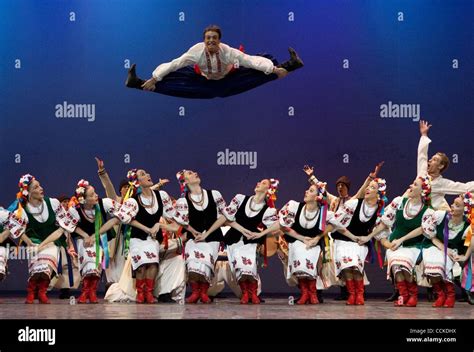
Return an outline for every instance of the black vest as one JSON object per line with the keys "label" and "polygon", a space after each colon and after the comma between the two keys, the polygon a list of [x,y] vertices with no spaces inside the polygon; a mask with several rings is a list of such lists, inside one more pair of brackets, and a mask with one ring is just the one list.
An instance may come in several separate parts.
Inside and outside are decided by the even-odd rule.
{"label": "black vest", "polygon": [[[81,209],[77,209],[80,218],[80,222],[76,225],[89,235],[95,234],[95,221],[91,222],[88,218],[86,218]],[[104,208],[103,202],[101,198],[99,198],[98,204],[101,212],[103,223],[105,223],[107,219],[107,215]],[[116,235],[115,231],[116,230],[112,229],[107,232],[107,237],[108,241],[112,240]],[[75,232],[71,235],[74,239],[79,238],[83,238]]]}
{"label": "black vest", "polygon": [[[152,191],[155,193],[158,204],[158,211],[154,214],[149,214],[146,210],[146,208],[142,206],[139,200],[139,195],[132,197],[137,201],[139,209],[135,219],[137,221],[148,228],[152,228],[155,224],[159,222],[161,217],[163,213],[163,205],[161,197],[158,191]],[[141,240],[146,240],[149,235],[145,232],[131,225],[131,233],[130,238],[137,238]],[[163,238],[161,227],[156,235],[156,239],[161,243]]]}
{"label": "black vest", "polygon": [[[316,220],[315,226],[313,228],[307,229],[301,226],[299,220],[302,210],[306,203],[302,202],[298,205],[298,209],[295,217],[295,221],[291,228],[292,229],[299,234],[305,237],[309,237],[313,238],[317,236],[322,233],[318,226],[320,220],[321,214],[321,210],[320,210]],[[284,236],[285,240],[289,243],[295,242],[297,240],[293,237],[285,234]],[[319,240],[318,245],[322,244]]]}
{"label": "black vest", "polygon": [[[351,220],[349,225],[345,228],[348,230],[355,236],[362,237],[360,236],[365,236],[369,235],[375,224],[377,219],[377,211],[375,211],[371,218],[366,222],[362,222],[359,217],[360,211],[362,207],[363,199],[358,199],[358,203]],[[337,231],[331,234],[332,238],[338,240],[352,242],[349,238],[340,233]]]}
{"label": "black vest", "polygon": [[[218,219],[218,214],[215,202],[211,190],[206,190],[208,200],[208,204],[206,208],[202,211],[200,211],[195,208],[188,191],[185,196],[187,201],[189,212],[189,225],[197,231],[202,232],[209,229],[214,223]],[[215,241],[220,242],[224,241],[222,230],[219,228],[206,238],[205,242],[213,242]],[[195,238],[191,233],[187,232],[188,239]]]}
{"label": "black vest", "polygon": [[[247,216],[245,210],[250,197],[246,196],[244,200],[238,210],[235,216],[235,221],[244,228],[254,232],[259,232],[258,227],[262,226],[265,227],[262,223],[263,215],[268,207],[269,206],[265,204],[257,215],[250,217]],[[244,244],[253,243],[263,244],[266,237],[264,236],[258,239],[250,240],[246,237],[242,235],[239,231],[233,228],[230,228],[224,237],[226,245],[230,245],[239,242],[242,237]]]}

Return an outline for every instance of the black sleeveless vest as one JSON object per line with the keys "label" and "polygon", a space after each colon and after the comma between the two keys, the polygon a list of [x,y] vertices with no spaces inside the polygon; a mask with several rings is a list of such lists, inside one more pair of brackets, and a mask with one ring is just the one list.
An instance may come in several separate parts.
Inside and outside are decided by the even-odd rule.
{"label": "black sleeveless vest", "polygon": [[[95,222],[90,222],[85,216],[81,210],[79,208],[78,212],[80,219],[80,223],[76,226],[78,226],[89,235],[91,235],[95,233]],[[104,208],[103,201],[100,197],[98,203],[101,213],[104,224],[107,219],[107,215]],[[108,242],[116,236],[116,232],[112,229],[107,232],[107,236]],[[78,238],[82,238],[80,235],[75,232],[71,235],[74,239]]]}
{"label": "black sleeveless vest", "polygon": [[[313,238],[317,236],[322,233],[318,226],[320,219],[321,215],[321,211],[320,211],[316,220],[315,226],[313,228],[307,229],[301,226],[299,220],[302,210],[306,203],[302,202],[298,205],[298,209],[295,218],[295,223],[291,227],[294,231],[303,236]],[[289,243],[295,242],[296,240],[295,238],[285,234],[284,236],[286,241]],[[318,245],[322,244],[319,240]]]}
{"label": "black sleeveless vest", "polygon": [[[155,224],[159,222],[161,217],[163,213],[163,205],[161,197],[159,191],[153,191],[156,197],[158,204],[158,211],[154,214],[149,214],[146,210],[146,208],[142,206],[139,200],[139,195],[135,195],[133,198],[137,201],[139,210],[135,218],[136,221],[147,227],[152,228]],[[146,240],[149,234],[131,225],[131,231],[130,238],[136,238],[142,240]],[[160,244],[163,240],[163,236],[161,228],[156,235],[156,238]]]}
{"label": "black sleeveless vest", "polygon": [[[235,221],[243,227],[251,231],[259,233],[258,227],[261,226],[266,227],[262,225],[263,216],[268,207],[269,206],[265,204],[259,212],[258,214],[252,217],[248,217],[245,212],[246,206],[249,201],[250,197],[246,196],[244,200],[238,210],[235,217]],[[242,237],[244,244],[253,243],[263,244],[265,241],[265,236],[258,239],[253,240],[249,240],[244,236],[237,230],[233,228],[230,228],[224,237],[226,245],[230,245],[239,242]]]}
{"label": "black sleeveless vest", "polygon": [[[185,196],[187,201],[189,212],[189,225],[197,231],[202,232],[209,229],[218,218],[218,214],[215,202],[211,190],[206,190],[207,195],[208,199],[208,204],[205,210],[200,211],[195,208],[193,202],[190,198],[190,194],[188,191]],[[206,238],[205,242],[213,242],[215,241],[220,242],[224,241],[222,230],[219,228]],[[187,232],[187,237],[190,239],[195,238],[191,233]]]}
{"label": "black sleeveless vest", "polygon": [[[353,235],[358,237],[365,236],[369,235],[375,224],[377,219],[377,211],[375,211],[371,218],[366,222],[362,222],[359,216],[363,201],[363,199],[358,199],[358,203],[351,220],[347,228]],[[331,234],[332,238],[338,240],[352,242],[349,238],[340,233],[337,231]]]}

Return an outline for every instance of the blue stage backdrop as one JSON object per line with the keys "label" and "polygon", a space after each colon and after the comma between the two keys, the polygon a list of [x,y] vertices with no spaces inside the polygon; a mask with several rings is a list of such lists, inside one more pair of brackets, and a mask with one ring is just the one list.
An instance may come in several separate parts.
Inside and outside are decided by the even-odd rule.
{"label": "blue stage backdrop", "polygon": [[[173,181],[164,189],[172,196],[180,195],[174,174],[183,167],[199,171],[204,187],[220,190],[228,202],[237,193],[251,194],[256,182],[262,178],[275,177],[281,180],[277,204],[281,206],[290,199],[301,200],[308,185],[302,169],[304,164],[314,165],[317,177],[328,182],[329,190],[336,193],[334,182],[341,174],[351,177],[353,193],[378,161],[386,161],[380,176],[387,178],[389,199],[402,193],[415,177],[419,118],[432,122],[430,155],[443,150],[453,163],[444,176],[461,181],[472,180],[474,88],[474,2],[470,0],[434,1],[315,1],[247,0],[205,1],[121,1],[49,1],[1,0],[0,5],[1,115],[0,204],[6,208],[15,197],[19,176],[30,172],[40,180],[48,197],[72,193],[79,178],[89,179],[102,193],[93,156],[102,157],[113,181],[117,184],[131,167],[143,168],[151,172],[153,179],[168,178]],[[271,53],[281,62],[288,58],[287,46],[295,47],[306,66],[286,77],[237,96],[207,100],[188,100],[129,89],[123,86],[130,63],[136,63],[139,76],[148,79],[157,65],[176,58],[202,39],[202,31],[208,24],[219,24],[223,31],[222,42],[238,48],[242,44],[248,54]],[[284,280],[281,265],[274,256],[269,269],[263,271],[264,291],[285,292],[289,290]],[[9,278],[2,285],[3,289],[23,289],[26,281],[26,262],[11,260]],[[383,272],[373,264],[368,267],[373,292],[390,291]],[[61,106],[85,104],[87,114],[61,118]],[[232,160],[219,161],[219,155],[245,151],[254,159],[240,160],[243,165],[232,165]],[[393,116],[397,108],[403,110],[402,117]]]}

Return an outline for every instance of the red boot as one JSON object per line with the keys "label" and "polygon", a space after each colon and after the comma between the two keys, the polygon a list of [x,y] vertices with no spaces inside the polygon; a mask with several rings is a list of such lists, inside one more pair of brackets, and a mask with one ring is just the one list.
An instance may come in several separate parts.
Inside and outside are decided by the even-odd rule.
{"label": "red boot", "polygon": [[433,283],[432,286],[434,291],[437,296],[437,297],[436,301],[432,304],[432,307],[443,307],[444,304],[446,299],[446,295],[444,291],[444,282],[442,281],[438,281],[440,282]]}
{"label": "red boot", "polygon": [[211,301],[207,293],[210,285],[208,282],[201,282],[200,285],[200,299],[202,303],[206,304],[211,303]]}
{"label": "red boot", "polygon": [[144,291],[145,297],[145,302],[151,304],[156,303],[156,300],[153,295],[154,285],[154,280],[152,279],[145,279],[145,293]]}
{"label": "red boot", "polygon": [[396,286],[399,293],[399,295],[398,299],[394,302],[394,306],[404,306],[407,302],[409,298],[409,296],[407,282],[403,280],[404,281],[396,282]]}
{"label": "red boot", "polygon": [[349,296],[346,302],[346,305],[355,305],[356,299],[356,284],[354,280],[352,279],[347,279],[346,282],[346,287],[349,294]]}
{"label": "red boot", "polygon": [[355,294],[356,292],[355,301],[355,305],[363,305],[365,304],[364,299],[364,283],[363,279],[361,280],[354,280],[355,284]]}
{"label": "red boot", "polygon": [[407,307],[416,307],[417,303],[418,287],[416,282],[414,281],[412,282],[407,282],[408,291],[409,295],[409,298],[406,304]]}
{"label": "red boot", "polygon": [[308,281],[309,295],[310,303],[313,304],[319,304],[319,299],[318,301],[317,295],[316,280],[310,280]]}
{"label": "red boot", "polygon": [[38,280],[38,297],[39,303],[44,304],[50,304],[50,302],[47,296],[47,290],[49,286],[50,280],[48,279],[44,279]]}
{"label": "red boot", "polygon": [[144,303],[144,289],[145,281],[142,279],[136,279],[136,289],[137,293],[136,298],[136,303],[140,304]]}
{"label": "red boot", "polygon": [[36,279],[31,278],[28,280],[27,291],[27,296],[25,302],[27,304],[33,304],[34,302],[35,295],[35,291],[37,287],[37,283]]}
{"label": "red boot", "polygon": [[200,297],[200,283],[198,282],[190,282],[190,285],[192,290],[192,294],[186,299],[186,303],[197,303]]}
{"label": "red boot", "polygon": [[94,304],[98,303],[98,301],[97,294],[96,294],[98,286],[100,279],[100,277],[95,276],[91,276],[89,279],[90,286],[89,293],[89,302]]}
{"label": "red boot", "polygon": [[257,294],[258,286],[258,282],[256,281],[251,281],[247,283],[247,285],[250,295],[250,297],[252,304],[260,304],[261,302]]}
{"label": "red boot", "polygon": [[78,299],[77,302],[80,304],[88,303],[87,302],[88,297],[89,299],[90,284],[91,286],[90,276],[87,276],[83,278],[82,289],[81,294]]}
{"label": "red boot", "polygon": [[240,301],[240,304],[248,304],[249,300],[248,290],[248,286],[249,282],[245,281],[239,281],[239,285],[241,289],[242,293]]}
{"label": "red boot", "polygon": [[306,304],[310,297],[309,296],[309,283],[307,279],[299,279],[299,287],[301,291],[301,295],[300,299],[296,302],[296,304],[301,305]]}
{"label": "red boot", "polygon": [[453,308],[455,303],[455,287],[453,283],[451,282],[445,281],[444,284],[445,284],[446,294],[446,299],[444,304],[443,307],[448,308]]}

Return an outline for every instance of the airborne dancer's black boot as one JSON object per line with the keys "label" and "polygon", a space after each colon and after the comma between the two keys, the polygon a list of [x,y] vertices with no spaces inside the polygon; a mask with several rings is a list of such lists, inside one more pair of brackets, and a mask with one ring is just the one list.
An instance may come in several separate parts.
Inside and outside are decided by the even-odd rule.
{"label": "airborne dancer's black boot", "polygon": [[137,77],[136,72],[136,64],[133,64],[129,70],[128,73],[127,79],[125,83],[127,87],[132,88],[140,89],[140,90],[144,89],[141,87],[145,82],[145,81]]}
{"label": "airborne dancer's black boot", "polygon": [[283,68],[289,72],[293,71],[300,68],[304,66],[304,64],[294,49],[290,47],[288,50],[290,54],[290,60],[287,61],[277,66]]}

